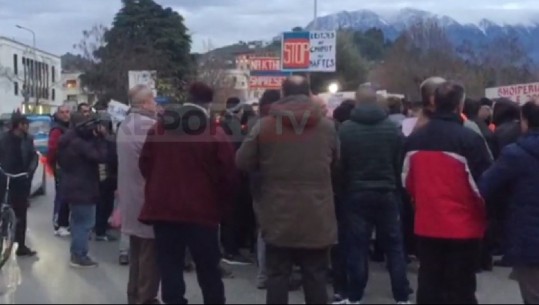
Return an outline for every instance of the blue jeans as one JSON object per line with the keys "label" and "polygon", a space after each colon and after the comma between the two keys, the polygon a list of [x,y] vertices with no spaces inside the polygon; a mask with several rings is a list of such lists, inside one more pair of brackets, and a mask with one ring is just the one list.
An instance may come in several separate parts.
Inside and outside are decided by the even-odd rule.
{"label": "blue jeans", "polygon": [[71,205],[71,232],[72,236],[71,249],[71,256],[78,258],[84,258],[88,256],[89,248],[89,241],[90,235],[95,225],[96,211],[96,205]]}
{"label": "blue jeans", "polygon": [[388,259],[388,265],[394,297],[397,302],[404,302],[409,300],[409,283],[407,278],[405,257],[402,236],[399,202],[394,192],[374,191],[366,191],[351,194],[347,197],[345,205],[348,228],[348,265],[349,279],[348,296],[350,301],[357,302],[363,299],[369,276],[369,250],[373,229],[375,228]]}

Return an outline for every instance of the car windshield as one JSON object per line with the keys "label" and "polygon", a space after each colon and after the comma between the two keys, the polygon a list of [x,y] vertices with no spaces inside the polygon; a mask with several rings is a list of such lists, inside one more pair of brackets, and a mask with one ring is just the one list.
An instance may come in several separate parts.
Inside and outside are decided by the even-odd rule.
{"label": "car windshield", "polygon": [[31,121],[29,125],[29,134],[34,135],[32,136],[41,135],[48,135],[51,127],[51,123],[46,121],[41,121],[37,120],[39,121]]}

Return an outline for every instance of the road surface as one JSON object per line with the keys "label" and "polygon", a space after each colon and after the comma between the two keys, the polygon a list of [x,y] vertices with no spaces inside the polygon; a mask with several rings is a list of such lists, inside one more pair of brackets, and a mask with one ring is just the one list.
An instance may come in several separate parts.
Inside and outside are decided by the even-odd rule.
{"label": "road surface", "polygon": [[[125,294],[129,268],[117,265],[118,243],[91,243],[91,254],[100,264],[99,268],[91,270],[75,270],[69,267],[69,241],[53,237],[51,222],[53,187],[49,181],[48,196],[33,199],[29,217],[29,245],[39,251],[38,259],[20,259],[18,263],[21,269],[22,281],[15,294],[15,304],[126,304]],[[521,303],[519,292],[516,284],[508,279],[509,269],[499,269],[492,273],[486,273],[479,275],[478,296],[481,303],[495,304],[500,303],[516,304]],[[233,269],[235,278],[225,280],[228,302],[243,304],[264,304],[265,293],[255,288],[255,275],[256,271],[254,267],[238,267]],[[382,265],[373,265],[365,303],[393,304],[389,282],[389,278]],[[186,279],[188,287],[188,298],[191,303],[200,304],[202,299],[194,274],[187,274]],[[417,266],[410,266],[410,279],[415,287],[417,279]],[[291,293],[291,303],[304,304],[299,292]]]}

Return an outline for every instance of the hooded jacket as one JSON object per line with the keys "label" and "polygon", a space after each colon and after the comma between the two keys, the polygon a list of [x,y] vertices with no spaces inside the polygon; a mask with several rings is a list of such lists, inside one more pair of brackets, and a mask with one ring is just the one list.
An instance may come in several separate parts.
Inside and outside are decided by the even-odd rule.
{"label": "hooded jacket", "polygon": [[255,212],[260,225],[263,238],[268,244],[279,247],[313,249],[322,249],[335,244],[337,239],[337,230],[331,174],[332,164],[338,159],[339,151],[338,139],[334,123],[322,115],[320,107],[314,104],[308,96],[299,95],[287,97],[272,105],[269,115],[260,119],[254,127],[238,151],[236,157],[238,168],[247,171],[257,171],[259,182],[253,193]]}
{"label": "hooded jacket", "polygon": [[145,201],[139,219],[143,223],[152,225],[159,222],[178,223],[188,223],[217,228],[226,214],[230,213],[238,185],[238,177],[234,162],[234,149],[229,139],[221,128],[212,123],[206,110],[200,106],[193,104],[185,104],[178,109],[166,112],[164,118],[157,123],[149,132],[141,154],[139,163],[141,175],[146,179],[145,192]]}
{"label": "hooded jacket", "polygon": [[340,130],[341,152],[341,161],[346,193],[371,190],[392,191],[397,189],[401,170],[402,138],[400,131],[388,116],[382,107],[376,104],[361,104],[353,110],[351,120],[344,122]]}
{"label": "hooded jacket", "polygon": [[[481,192],[486,199],[496,202],[499,195],[508,196],[508,216],[505,251],[506,257],[510,262],[518,266],[539,266],[539,187],[539,131],[533,131],[521,137],[517,142],[506,147],[495,164],[483,176],[479,185]],[[499,194],[502,189],[507,194]]]}

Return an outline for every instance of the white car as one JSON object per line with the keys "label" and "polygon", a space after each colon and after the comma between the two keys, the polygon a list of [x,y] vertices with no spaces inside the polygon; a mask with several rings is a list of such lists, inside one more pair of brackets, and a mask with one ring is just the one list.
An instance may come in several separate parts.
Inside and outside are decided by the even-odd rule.
{"label": "white car", "polygon": [[[45,167],[45,165],[40,161],[36,170],[34,174],[33,179],[31,185],[31,195],[34,196],[46,195],[47,177],[47,173]],[[41,158],[41,154],[38,153]]]}

